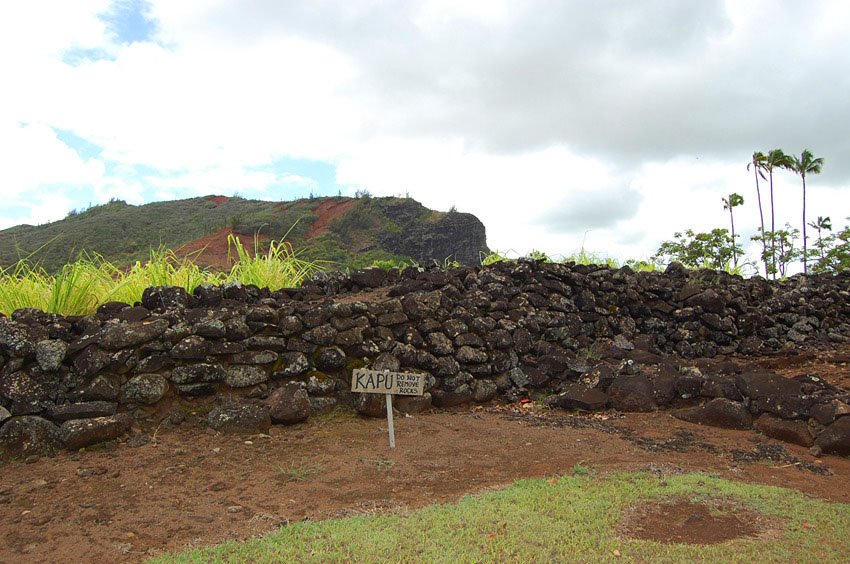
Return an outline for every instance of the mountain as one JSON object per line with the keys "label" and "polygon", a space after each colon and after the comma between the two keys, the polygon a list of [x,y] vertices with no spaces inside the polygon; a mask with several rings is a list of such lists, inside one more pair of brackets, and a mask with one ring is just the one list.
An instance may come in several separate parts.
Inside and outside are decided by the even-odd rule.
{"label": "mountain", "polygon": [[273,202],[221,196],[208,196],[134,206],[118,199],[81,211],[73,211],[64,219],[39,226],[21,225],[0,231],[0,266],[5,268],[26,257],[52,271],[73,260],[83,251],[97,253],[118,266],[147,258],[151,248],[165,247],[205,265],[226,269],[228,262],[228,235],[238,236],[245,246],[253,249],[255,239],[260,242],[285,239],[305,258],[333,261],[332,267],[341,269],[367,266],[377,260],[413,260],[420,264],[453,260],[466,264],[478,264],[481,253],[487,253],[485,227],[478,218],[468,213],[432,211],[411,198],[343,197],[302,199],[288,202]]}

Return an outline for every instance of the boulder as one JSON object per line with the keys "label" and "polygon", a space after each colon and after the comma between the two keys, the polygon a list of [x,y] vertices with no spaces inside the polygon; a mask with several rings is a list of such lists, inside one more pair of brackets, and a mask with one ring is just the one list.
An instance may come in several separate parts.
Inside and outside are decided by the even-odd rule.
{"label": "boulder", "polygon": [[294,378],[306,373],[310,370],[311,366],[309,361],[304,353],[300,352],[286,352],[281,354],[279,359],[273,369],[272,377],[275,379],[285,379]]}
{"label": "boulder", "polygon": [[480,403],[488,402],[494,398],[498,391],[497,385],[493,380],[487,379],[479,379],[472,382],[473,394],[473,401]]}
{"label": "boulder", "polygon": [[467,404],[474,400],[474,392],[472,388],[469,384],[464,384],[452,391],[436,390],[432,391],[432,402],[436,407],[447,408]]}
{"label": "boulder", "polygon": [[121,388],[119,396],[121,401],[125,403],[132,403],[146,405],[152,405],[159,401],[167,393],[169,384],[167,380],[160,374],[140,374],[133,377],[125,384]]}
{"label": "boulder", "polygon": [[25,458],[30,455],[45,456],[54,456],[62,447],[62,440],[59,427],[49,421],[37,416],[22,416],[8,419],[0,429],[0,453],[7,457]]}
{"label": "boulder", "polygon": [[569,411],[579,410],[588,411],[594,411],[604,409],[610,399],[606,393],[594,388],[589,388],[579,383],[575,383],[570,385],[563,391],[557,395],[546,399],[546,404],[555,407],[559,407]]}
{"label": "boulder", "polygon": [[845,455],[850,455],[850,416],[844,416],[837,419],[822,432],[820,434],[815,441],[815,446],[820,448],[823,453]]}
{"label": "boulder", "polygon": [[110,416],[115,414],[118,406],[116,402],[100,401],[92,401],[50,406],[46,411],[46,415],[53,421],[62,422],[75,419],[84,419]]}
{"label": "boulder", "polygon": [[606,393],[610,398],[612,407],[620,411],[643,412],[656,410],[657,406],[652,385],[648,378],[643,374],[629,376],[623,375],[616,376]]}
{"label": "boulder", "polygon": [[14,356],[22,358],[30,355],[33,351],[33,349],[26,326],[19,322],[10,320],[5,317],[0,317],[0,351],[7,352]]}
{"label": "boulder", "polygon": [[267,371],[259,367],[250,365],[230,365],[225,371],[224,383],[231,388],[237,388],[257,385],[270,379]]}
{"label": "boulder", "polygon": [[787,420],[778,418],[768,414],[763,414],[754,422],[754,428],[758,431],[771,438],[806,447],[811,447],[814,443],[814,439],[809,426],[806,422],[799,420]]}
{"label": "boulder", "polygon": [[359,393],[355,395],[355,402],[354,407],[358,414],[368,417],[386,417],[386,408],[385,395],[368,393]]}
{"label": "boulder", "polygon": [[393,408],[399,412],[404,413],[412,414],[424,412],[432,407],[432,397],[429,392],[425,392],[422,396],[393,396]]}
{"label": "boulder", "polygon": [[132,415],[125,413],[115,415],[84,419],[77,419],[65,421],[60,428],[60,433],[66,448],[70,450],[75,450],[95,444],[115,439],[128,432],[133,422]]}
{"label": "boulder", "polygon": [[169,322],[165,319],[157,319],[152,321],[139,323],[126,323],[108,324],[101,329],[99,344],[104,350],[117,350],[135,347],[161,337],[169,327]]}
{"label": "boulder", "polygon": [[328,347],[323,347],[319,348],[315,356],[316,367],[320,370],[325,371],[332,371],[344,369],[348,361],[345,354],[338,346],[332,346]]}
{"label": "boulder", "polygon": [[804,404],[802,386],[800,382],[767,372],[750,372],[737,375],[735,380],[736,385],[742,396],[750,399],[750,411],[755,415],[767,412],[785,419],[793,419],[804,415]]}
{"label": "boulder", "polygon": [[215,365],[204,363],[200,363],[184,366],[179,366],[174,368],[171,373],[171,379],[175,384],[179,385],[220,382],[224,380],[226,375],[225,371],[219,365]]}
{"label": "boulder", "polygon": [[0,426],[4,422],[11,417],[11,413],[5,407],[1,406],[0,407]]}
{"label": "boulder", "polygon": [[151,287],[146,288],[143,293],[141,302],[142,306],[150,310],[163,310],[175,308],[184,308],[188,306],[189,300],[189,296],[186,290],[182,287],[164,286]]}
{"label": "boulder", "polygon": [[57,339],[40,340],[35,346],[35,352],[36,360],[40,368],[45,372],[56,372],[61,366],[65,358],[68,348],[66,343]]}
{"label": "boulder", "polygon": [[271,421],[269,412],[266,408],[251,404],[228,404],[217,406],[208,413],[207,424],[214,430],[225,433],[241,433],[246,434],[267,432],[271,426]]}
{"label": "boulder", "polygon": [[24,371],[18,371],[10,374],[0,374],[0,396],[17,403],[35,403],[48,398],[48,390]]}
{"label": "boulder", "polygon": [[693,423],[710,426],[737,429],[750,429],[753,423],[751,415],[743,403],[731,401],[725,398],[714,398],[702,406],[675,411],[671,414],[676,418]]}
{"label": "boulder", "polygon": [[270,394],[265,403],[272,421],[276,423],[292,424],[306,421],[312,413],[310,398],[299,382],[291,382],[276,389]]}

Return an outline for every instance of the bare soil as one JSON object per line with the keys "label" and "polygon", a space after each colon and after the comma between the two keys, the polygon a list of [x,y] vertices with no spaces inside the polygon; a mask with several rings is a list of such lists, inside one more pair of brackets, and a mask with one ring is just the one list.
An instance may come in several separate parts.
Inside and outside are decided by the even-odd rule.
{"label": "bare soil", "polygon": [[[206,267],[221,271],[229,271],[238,258],[236,249],[231,247],[229,240],[229,235],[234,235],[240,242],[248,253],[252,256],[254,255],[254,237],[242,234],[235,234],[232,229],[228,227],[209,234],[201,238],[186,243],[173,252],[179,257],[187,257],[200,266]],[[257,238],[260,243],[268,241],[269,237],[258,233]]]}
{"label": "bare soil", "polygon": [[[385,419],[365,419],[343,409],[292,427],[274,426],[269,435],[225,436],[191,425],[145,429],[151,440],[145,444],[136,437],[81,452],[61,454],[55,458],[5,463],[0,470],[0,562],[133,562],[167,551],[266,534],[287,523],[378,512],[403,512],[430,504],[452,502],[464,496],[506,486],[517,479],[568,474],[576,464],[593,468],[600,477],[609,472],[642,470],[662,474],[700,470],[743,481],[788,487],[825,500],[850,503],[850,458],[830,456],[815,459],[807,449],[769,439],[755,432],[703,427],[673,418],[668,412],[640,414],[610,412],[582,415],[550,410],[533,403],[466,407],[395,418],[397,448],[389,449]],[[719,542],[726,530],[741,536],[767,534],[775,525],[738,512],[738,524],[684,503],[665,508],[668,513],[656,528],[645,522],[642,533],[666,542]],[[831,357],[785,356],[762,360],[790,377],[807,371],[839,384],[848,382],[848,365],[837,352]],[[634,508],[634,514],[660,513],[656,509]],[[680,536],[699,525],[697,538]]]}
{"label": "bare soil", "polygon": [[343,200],[325,199],[315,208],[316,219],[311,225],[306,237],[309,239],[320,235],[326,232],[331,222],[342,214],[358,201],[351,199]]}

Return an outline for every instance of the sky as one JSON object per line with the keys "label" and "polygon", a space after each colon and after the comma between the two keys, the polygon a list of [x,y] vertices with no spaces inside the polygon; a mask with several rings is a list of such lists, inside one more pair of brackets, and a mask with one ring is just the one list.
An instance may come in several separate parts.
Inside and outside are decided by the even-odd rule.
{"label": "sky", "polygon": [[[746,166],[753,152],[781,148],[796,155],[806,148],[825,160],[822,174],[808,177],[807,217],[830,216],[836,228],[849,223],[850,209],[850,4],[843,0],[521,0],[30,0],[0,4],[0,195],[0,228],[59,220],[69,213],[119,197],[131,204],[215,194],[277,201],[369,191],[373,196],[409,195],[432,209],[471,212],[485,223],[489,247],[514,256],[537,250],[562,258],[583,249],[604,257],[646,259],[675,232],[729,226],[722,199],[735,191],[745,198],[734,219],[746,246],[759,221],[754,175]],[[776,222],[802,228],[800,177],[780,171],[774,179]],[[767,187],[762,183],[763,204],[768,212]]]}

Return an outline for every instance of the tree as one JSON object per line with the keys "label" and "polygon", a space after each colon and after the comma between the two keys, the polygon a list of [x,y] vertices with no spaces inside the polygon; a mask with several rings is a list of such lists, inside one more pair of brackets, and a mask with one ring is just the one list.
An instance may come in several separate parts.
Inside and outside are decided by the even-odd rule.
{"label": "tree", "polygon": [[770,267],[770,272],[775,280],[777,272],[782,277],[786,276],[788,265],[800,259],[801,253],[799,249],[794,245],[799,235],[800,231],[786,223],[785,229],[774,231],[769,231],[762,234],[753,236],[751,239],[757,241],[768,241],[772,250],[770,253],[772,260]]}
{"label": "tree", "polygon": [[726,198],[722,198],[724,206],[724,210],[728,209],[730,214],[731,232],[732,248],[733,264],[736,269],[738,265],[737,254],[735,251],[735,244],[736,238],[733,212],[733,208],[738,206],[743,205],[744,201],[743,197],[736,193],[732,193]]}
{"label": "tree", "polygon": [[802,180],[803,194],[802,214],[803,226],[803,237],[802,242],[803,246],[802,257],[805,275],[807,272],[807,247],[806,224],[806,178],[807,174],[818,174],[821,172],[824,160],[823,158],[814,158],[813,154],[807,149],[804,149],[800,157],[791,156],[788,168],[799,174]]}
{"label": "tree", "polygon": [[[787,168],[790,164],[790,158],[786,155],[782,149],[772,149],[766,155],[763,168],[768,171],[770,191],[771,217],[771,233],[775,233],[775,213],[773,183],[773,172],[775,168]],[[771,250],[770,253],[772,267],[771,265],[774,280],[777,272],[776,261],[776,251],[775,247],[776,237],[770,237]],[[762,236],[766,235],[762,229]]]}
{"label": "tree", "polygon": [[674,240],[662,242],[657,252],[651,259],[656,262],[680,261],[683,265],[693,268],[710,268],[718,270],[729,269],[731,259],[736,254],[742,254],[743,250],[736,245],[726,229],[717,228],[707,233],[696,233],[690,229],[683,232],[674,232]]}
{"label": "tree", "polygon": [[[758,205],[760,220],[761,233],[764,233],[764,217],[762,203],[760,194],[759,177],[763,180],[767,180],[764,174],[763,170],[767,157],[761,152],[758,151],[753,153],[751,162],[747,164],[747,170],[750,170],[751,166],[754,173],[756,186]],[[765,273],[765,277],[768,278],[768,266],[766,246],[763,249],[762,256],[764,261]],[[762,244],[766,245],[765,240]]]}
{"label": "tree", "polygon": [[823,231],[832,231],[831,217],[818,216],[817,220],[808,223],[808,225],[817,230],[817,242],[815,243],[815,247],[818,251],[819,257],[814,269],[817,271],[821,271],[826,263],[826,251],[831,238],[827,237],[826,240],[823,236]]}

